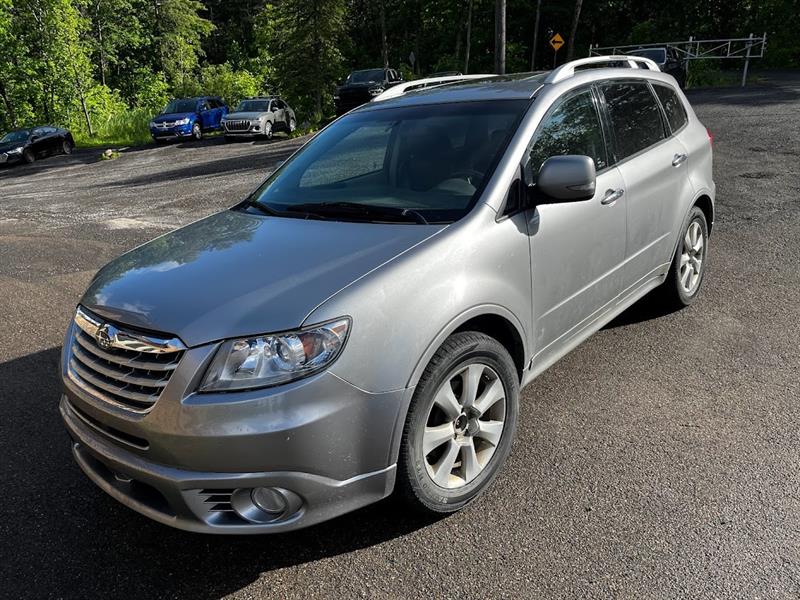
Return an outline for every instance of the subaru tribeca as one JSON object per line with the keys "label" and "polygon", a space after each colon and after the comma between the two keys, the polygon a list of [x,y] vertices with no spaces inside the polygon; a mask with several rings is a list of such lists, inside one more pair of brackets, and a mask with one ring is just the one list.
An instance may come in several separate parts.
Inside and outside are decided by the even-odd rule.
{"label": "subaru tribeca", "polygon": [[160,522],[188,530],[223,533],[279,532],[310,525],[385,498],[395,489],[417,508],[443,513],[463,508],[489,486],[508,456],[518,416],[520,388],[652,289],[677,307],[694,302],[703,281],[714,207],[711,140],[674,80],[642,57],[596,57],[575,61],[548,73],[452,83],[366,105],[333,122],[290,158],[242,203],[129,251],[99,271],[81,300],[64,343],[62,412],[77,463],[96,484],[124,504]]}

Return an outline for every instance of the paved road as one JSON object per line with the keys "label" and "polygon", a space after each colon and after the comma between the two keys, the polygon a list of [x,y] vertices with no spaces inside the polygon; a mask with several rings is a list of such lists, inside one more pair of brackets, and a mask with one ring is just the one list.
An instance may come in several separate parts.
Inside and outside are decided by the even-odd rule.
{"label": "paved road", "polygon": [[56,409],[58,348],[73,307],[95,269],[121,252],[172,228],[234,203],[263,178],[299,142],[182,145],[143,148],[112,162],[97,162],[94,151],[0,172],[0,463],[2,478],[0,597],[93,597],[471,597],[796,598],[800,593],[800,419],[798,415],[800,347],[800,77],[787,76],[761,88],[694,93],[692,98],[699,115],[715,134],[718,216],[703,297],[694,307],[672,314],[659,313],[646,299],[544,374],[524,391],[518,436],[508,466],[489,493],[464,512],[439,520],[416,518],[391,500],[323,525],[290,535],[231,539],[182,533],[148,521],[106,497],[74,466]]}

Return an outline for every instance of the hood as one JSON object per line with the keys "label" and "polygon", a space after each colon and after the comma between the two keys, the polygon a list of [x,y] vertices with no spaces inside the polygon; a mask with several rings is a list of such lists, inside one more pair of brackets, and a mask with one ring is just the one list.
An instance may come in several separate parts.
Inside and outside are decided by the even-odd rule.
{"label": "hood", "polygon": [[340,90],[366,90],[377,87],[384,88],[384,81],[372,81],[374,82],[354,83],[348,83],[343,85],[338,88]]}
{"label": "hood", "polygon": [[196,113],[192,112],[185,112],[183,113],[173,113],[161,114],[152,119],[153,122],[174,121],[186,118],[192,119],[196,118]]}
{"label": "hood", "polygon": [[8,152],[9,151],[20,147],[24,147],[27,143],[23,141],[24,142],[8,142],[0,144],[0,153]]}
{"label": "hood", "polygon": [[259,112],[241,112],[227,113],[225,118],[229,120],[235,120],[239,119],[246,120],[258,120],[269,113],[270,115],[269,111],[263,111]]}
{"label": "hood", "polygon": [[357,223],[269,217],[230,210],[212,216],[160,237],[117,258],[98,272],[81,301],[82,305],[105,318],[139,328],[178,336],[188,347],[222,339],[289,330],[299,327],[311,311],[344,287],[411,247],[442,230],[445,226]]}

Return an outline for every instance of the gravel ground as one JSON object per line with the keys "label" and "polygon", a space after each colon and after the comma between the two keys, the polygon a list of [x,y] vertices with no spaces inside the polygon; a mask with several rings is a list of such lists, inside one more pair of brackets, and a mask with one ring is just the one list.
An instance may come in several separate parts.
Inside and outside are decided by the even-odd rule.
{"label": "gravel ground", "polygon": [[694,92],[690,97],[701,119],[714,132],[718,210],[703,298],[689,309],[666,315],[645,299],[524,389],[518,435],[511,458],[493,488],[467,510],[443,519],[421,519],[391,500],[308,530],[280,536],[223,538],[184,533],[152,522],[116,503],[87,480],[72,461],[57,411],[59,346],[74,305],[96,269],[126,249],[240,200],[303,140],[225,145],[219,140],[137,149],[114,161],[99,162],[97,150],[0,171],[0,405],[0,467],[5,489],[1,525],[0,597],[175,597],[208,598],[303,597],[466,597],[795,598],[800,594],[800,421],[797,417],[800,311],[797,300],[800,277],[800,75],[777,74],[760,87]]}

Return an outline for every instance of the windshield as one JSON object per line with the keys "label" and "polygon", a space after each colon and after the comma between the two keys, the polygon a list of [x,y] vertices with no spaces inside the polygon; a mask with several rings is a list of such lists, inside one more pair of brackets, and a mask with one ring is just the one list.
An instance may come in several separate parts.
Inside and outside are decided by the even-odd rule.
{"label": "windshield", "polygon": [[350,74],[347,79],[347,83],[362,83],[383,81],[384,77],[384,73],[382,69],[372,69],[374,70],[357,71]]}
{"label": "windshield", "polygon": [[236,108],[235,112],[264,112],[268,111],[269,107],[269,100],[247,100],[239,103]]}
{"label": "windshield", "polygon": [[17,131],[13,131],[6,134],[0,139],[0,143],[19,142],[25,141],[29,138],[30,130],[19,130]]}
{"label": "windshield", "polygon": [[663,48],[653,48],[651,49],[640,49],[630,52],[631,55],[644,57],[652,60],[658,64],[663,64],[666,60],[666,50]]}
{"label": "windshield", "polygon": [[165,108],[162,112],[162,114],[179,113],[195,112],[197,104],[197,101],[192,99],[180,99],[176,100],[172,100]]}
{"label": "windshield", "polygon": [[382,109],[349,114],[324,130],[271,176],[251,198],[251,205],[290,216],[380,221],[390,213],[395,213],[395,219],[416,222],[447,223],[460,219],[473,206],[484,183],[488,180],[528,104],[528,100],[516,101],[491,101]]}

